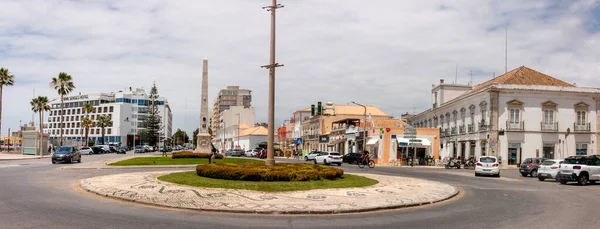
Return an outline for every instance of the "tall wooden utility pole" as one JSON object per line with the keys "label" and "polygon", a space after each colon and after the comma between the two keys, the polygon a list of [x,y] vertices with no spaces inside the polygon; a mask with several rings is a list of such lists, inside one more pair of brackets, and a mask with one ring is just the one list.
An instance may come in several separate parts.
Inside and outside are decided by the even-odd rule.
{"label": "tall wooden utility pole", "polygon": [[271,166],[275,164],[274,155],[274,117],[275,113],[274,109],[275,105],[275,68],[277,67],[284,66],[275,62],[275,23],[276,9],[284,7],[283,5],[277,4],[277,0],[272,0],[272,5],[263,7],[263,9],[266,9],[271,12],[270,50],[270,61],[269,65],[261,66],[261,67],[269,69],[269,98],[268,121],[268,127],[267,150],[267,156],[266,165]]}

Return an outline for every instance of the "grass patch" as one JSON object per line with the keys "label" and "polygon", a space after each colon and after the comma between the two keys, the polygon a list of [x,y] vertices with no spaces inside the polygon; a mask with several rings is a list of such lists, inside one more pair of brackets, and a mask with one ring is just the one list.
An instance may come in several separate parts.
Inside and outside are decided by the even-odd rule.
{"label": "grass patch", "polygon": [[[130,166],[153,165],[183,165],[204,164],[208,164],[208,158],[181,158],[173,159],[170,157],[137,157],[133,158],[108,164],[110,166]],[[215,161],[218,163],[232,163],[255,162],[261,162],[255,159],[239,158],[225,158],[223,159],[216,159]]]}
{"label": "grass patch", "polygon": [[198,176],[194,170],[189,172],[181,172],[168,174],[158,177],[159,180],[178,184],[199,187],[201,187],[235,189],[243,189],[269,192],[288,191],[296,191],[318,189],[340,188],[361,187],[369,186],[377,184],[377,180],[355,175],[344,174],[342,179],[330,180],[302,181],[240,181],[216,179]]}

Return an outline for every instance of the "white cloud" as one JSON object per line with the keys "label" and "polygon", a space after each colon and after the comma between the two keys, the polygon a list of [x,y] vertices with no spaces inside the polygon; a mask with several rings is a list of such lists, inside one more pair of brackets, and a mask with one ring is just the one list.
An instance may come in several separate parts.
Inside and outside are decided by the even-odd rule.
{"label": "white cloud", "polygon": [[[444,77],[448,83],[454,81],[455,65],[459,64],[459,84],[469,81],[468,73],[473,69],[475,83],[480,83],[504,72],[504,27],[508,25],[509,45],[508,70],[524,65],[569,82],[598,87],[597,79],[599,46],[598,19],[591,12],[598,7],[598,1],[363,1],[359,0],[315,1],[279,0],[285,7],[277,11],[277,61],[286,66],[277,69],[277,121],[288,119],[292,112],[322,100],[345,104],[351,100],[378,106],[387,112],[398,115],[402,112],[429,108],[431,85]],[[261,8],[271,1],[183,1],[179,0],[165,1],[57,1],[2,1],[3,12],[0,16],[0,66],[8,68],[16,75],[16,86],[4,89],[3,127],[16,128],[19,120],[29,120],[31,115],[29,104],[33,87],[38,94],[55,97],[56,93],[47,85],[51,78],[63,71],[73,75],[78,92],[117,91],[130,86],[148,88],[155,79],[160,93],[168,97],[174,113],[174,127],[191,131],[198,124],[201,66],[203,56],[209,58],[210,102],[214,99],[218,90],[228,85],[236,85],[253,90],[257,119],[267,121],[268,71],[259,67],[268,63],[270,14]]]}

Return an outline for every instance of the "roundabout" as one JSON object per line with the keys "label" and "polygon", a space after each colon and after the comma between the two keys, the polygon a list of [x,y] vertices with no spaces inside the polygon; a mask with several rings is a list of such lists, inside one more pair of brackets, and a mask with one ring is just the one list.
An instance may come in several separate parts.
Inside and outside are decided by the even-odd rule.
{"label": "roundabout", "polygon": [[450,185],[444,183],[413,178],[370,174],[360,175],[380,182],[369,187],[351,188],[317,189],[301,191],[270,192],[236,189],[206,188],[187,186],[161,181],[157,177],[173,172],[138,172],[100,176],[81,180],[78,185],[84,190],[101,196],[157,206],[192,210],[243,213],[278,214],[329,214],[370,211],[401,208],[431,204],[450,199],[459,193],[457,189]]}

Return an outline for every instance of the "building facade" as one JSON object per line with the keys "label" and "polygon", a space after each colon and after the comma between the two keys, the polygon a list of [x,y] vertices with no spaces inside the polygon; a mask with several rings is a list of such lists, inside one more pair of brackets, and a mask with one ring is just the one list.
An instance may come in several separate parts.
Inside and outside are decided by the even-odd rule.
{"label": "building facade", "polygon": [[[491,155],[500,157],[503,166],[520,164],[527,157],[564,158],[569,156],[597,154],[600,146],[596,143],[600,140],[599,133],[600,89],[578,87],[523,66],[474,87],[466,85],[447,85],[442,82],[432,89],[432,108],[421,113],[408,118],[409,123],[417,127],[438,128],[440,132],[441,158]],[[452,92],[446,93],[448,87]]]}
{"label": "building facade", "polygon": [[234,106],[251,107],[251,103],[252,99],[251,90],[247,89],[242,89],[238,86],[226,86],[228,87],[219,91],[218,95],[213,104],[212,127],[212,131],[214,134],[221,124],[219,118],[222,112],[229,109]]}
{"label": "building facade", "polygon": [[[142,124],[148,114],[149,98],[144,89],[139,88],[135,89],[129,88],[129,90],[116,92],[102,93],[81,94],[73,96],[66,96],[64,100],[63,145],[81,145],[84,141],[85,135],[85,131],[81,126],[81,120],[85,115],[89,115],[93,122],[97,121],[99,116],[106,115],[111,118],[113,125],[109,127],[105,127],[105,138],[102,142],[102,135],[100,127],[94,125],[89,129],[88,140],[93,141],[97,144],[113,144],[125,146],[141,145],[143,140],[139,135],[141,130],[143,130]],[[50,135],[50,139],[53,145],[58,145],[60,141],[60,122],[61,102],[59,97],[49,102],[52,110],[48,114],[48,128],[44,130]],[[159,144],[162,144],[164,139],[172,137],[172,112],[167,100],[164,96],[159,96],[158,114],[161,118],[162,129],[160,132],[161,140]],[[85,103],[91,103],[95,109],[91,113],[87,114],[83,112],[82,108]]]}
{"label": "building facade", "polygon": [[252,127],[255,122],[255,111],[254,107],[236,106],[231,106],[229,109],[222,111],[216,119],[219,124],[215,132],[213,139],[213,144],[219,151],[223,152],[229,149],[242,148],[238,142],[239,137],[243,131]]}

